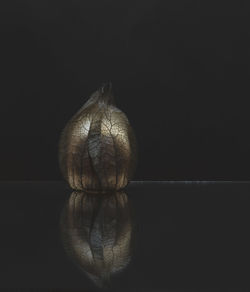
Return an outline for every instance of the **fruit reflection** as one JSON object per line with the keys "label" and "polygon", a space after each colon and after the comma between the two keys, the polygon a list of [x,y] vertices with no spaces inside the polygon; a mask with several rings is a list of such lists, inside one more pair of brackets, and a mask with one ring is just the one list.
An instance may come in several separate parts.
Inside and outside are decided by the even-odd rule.
{"label": "fruit reflection", "polygon": [[118,192],[107,194],[89,194],[85,192],[80,192],[74,191],[67,202],[61,216],[61,228],[63,244],[67,253],[70,257],[98,286],[102,287],[107,285],[111,276],[116,273],[123,270],[128,264],[130,260],[131,248],[131,222],[127,195],[123,192]]}

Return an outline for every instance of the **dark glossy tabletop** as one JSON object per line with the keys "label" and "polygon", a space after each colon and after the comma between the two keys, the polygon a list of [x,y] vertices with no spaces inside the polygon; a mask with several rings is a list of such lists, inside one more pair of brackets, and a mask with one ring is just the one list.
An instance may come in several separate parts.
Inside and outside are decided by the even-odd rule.
{"label": "dark glossy tabletop", "polygon": [[250,258],[249,254],[250,244],[249,234],[250,222],[250,182],[178,182],[131,182],[124,192],[108,196],[73,193],[64,182],[1,182],[0,186],[1,226],[1,271],[0,291],[99,291],[103,289],[113,291],[161,292],[166,291],[229,291],[219,288],[224,287],[233,291],[250,291]]}

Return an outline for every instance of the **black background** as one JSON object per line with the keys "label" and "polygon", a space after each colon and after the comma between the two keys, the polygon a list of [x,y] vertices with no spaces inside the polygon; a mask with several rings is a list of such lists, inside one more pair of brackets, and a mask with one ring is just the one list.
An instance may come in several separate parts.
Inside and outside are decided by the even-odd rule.
{"label": "black background", "polygon": [[202,1],[180,0],[159,1],[155,0],[87,0],[78,1],[31,0],[15,1],[5,0],[0,3],[1,32],[0,63],[1,82],[0,91],[1,104],[0,109],[0,129],[1,133],[0,154],[0,179],[16,180],[21,179],[61,179],[57,163],[57,145],[60,132],[68,120],[86,100],[89,95],[98,88],[103,81],[112,81],[114,88],[118,107],[126,113],[137,134],[139,150],[139,162],[135,179],[249,179],[250,175],[249,91],[249,12],[248,1]]}

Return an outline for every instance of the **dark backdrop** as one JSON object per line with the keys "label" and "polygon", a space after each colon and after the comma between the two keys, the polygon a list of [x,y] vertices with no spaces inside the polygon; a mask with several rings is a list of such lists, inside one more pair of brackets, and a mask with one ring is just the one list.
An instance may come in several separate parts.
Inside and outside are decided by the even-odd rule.
{"label": "dark backdrop", "polygon": [[1,84],[0,88],[1,108],[0,179],[61,179],[57,163],[57,144],[60,131],[68,120],[86,100],[89,95],[100,86],[103,81],[112,80],[117,100],[117,106],[127,114],[137,134],[139,149],[139,162],[135,179],[250,179],[250,165],[249,64],[249,12],[248,1],[212,1],[170,0],[166,1],[148,0],[70,0],[24,0],[20,1],[6,0],[0,3],[1,36],[0,59]]}

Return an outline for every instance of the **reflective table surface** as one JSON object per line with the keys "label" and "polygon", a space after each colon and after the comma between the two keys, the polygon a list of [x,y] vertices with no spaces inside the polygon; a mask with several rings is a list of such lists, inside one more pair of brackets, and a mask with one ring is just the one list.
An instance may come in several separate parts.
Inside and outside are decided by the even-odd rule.
{"label": "reflective table surface", "polygon": [[250,221],[250,182],[131,182],[125,191],[112,194],[90,194],[73,192],[64,182],[1,182],[0,186],[1,226],[1,271],[0,291],[118,291],[141,291],[145,292],[182,291],[250,291],[250,241],[249,237]]}

